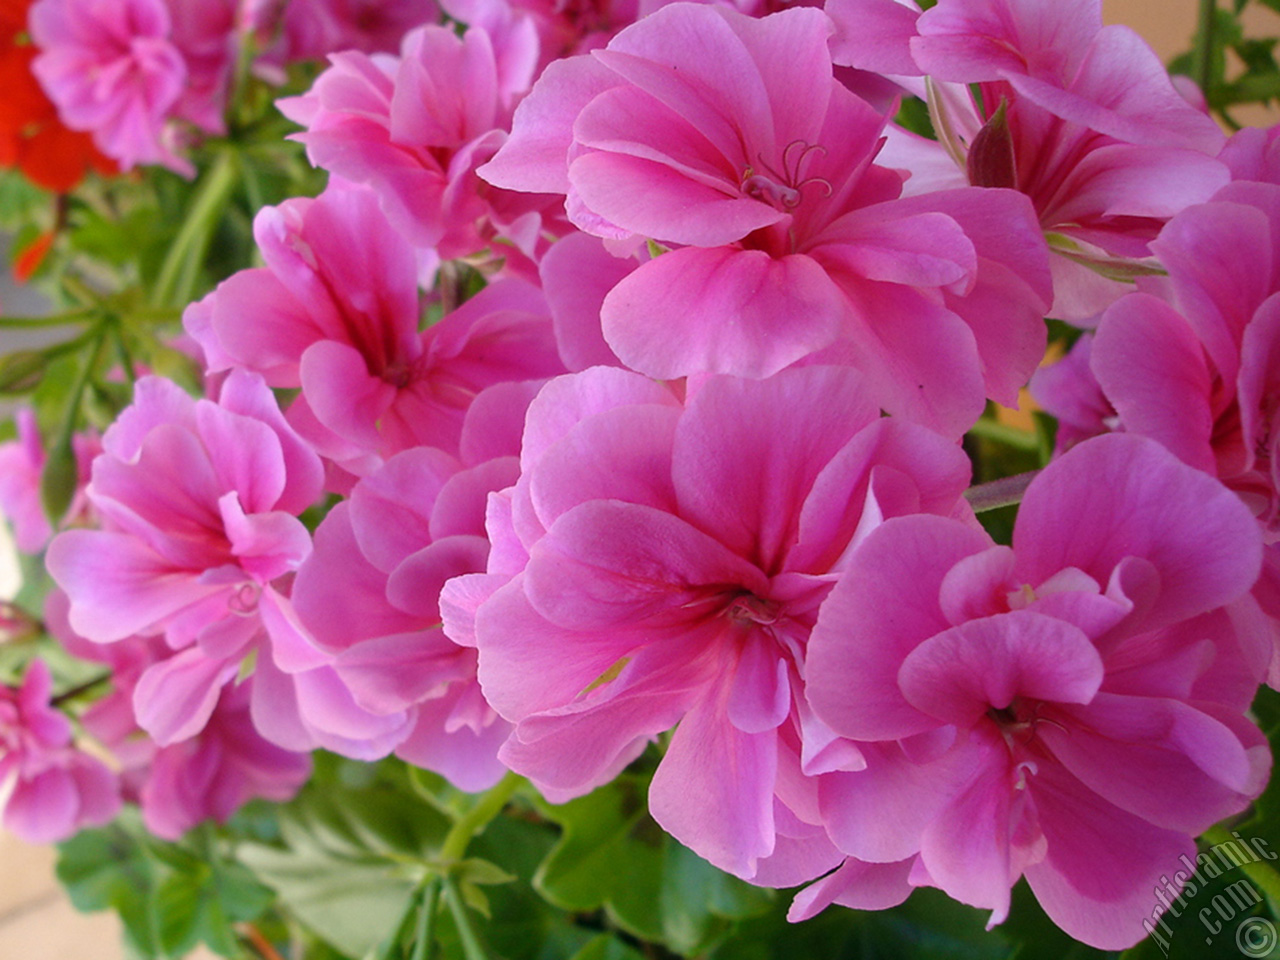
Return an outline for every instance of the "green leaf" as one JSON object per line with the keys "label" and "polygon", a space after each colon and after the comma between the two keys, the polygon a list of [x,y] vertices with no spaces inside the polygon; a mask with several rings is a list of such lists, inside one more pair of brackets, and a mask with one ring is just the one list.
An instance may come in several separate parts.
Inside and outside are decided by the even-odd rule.
{"label": "green leaf", "polygon": [[753,887],[714,868],[662,832],[647,813],[642,781],[626,775],[590,794],[560,806],[543,805],[544,814],[562,826],[564,833],[534,877],[535,888],[552,903],[570,911],[585,912],[602,908],[619,927],[640,938],[660,942],[675,952],[694,955],[726,935],[733,921],[765,912],[774,900],[772,891]]}
{"label": "green leaf", "polygon": [[121,917],[127,944],[144,958],[161,956],[160,927],[155,898],[156,869],[141,847],[122,827],[111,828],[84,831],[60,846],[56,873],[74,906],[84,912],[112,909]]}
{"label": "green leaf", "polygon": [[590,941],[579,951],[572,956],[569,960],[644,960],[644,956],[634,949],[610,934],[601,934]]}
{"label": "green leaf", "polygon": [[43,351],[29,350],[21,350],[0,356],[0,395],[21,395],[32,391],[38,386],[48,367],[48,358]]}

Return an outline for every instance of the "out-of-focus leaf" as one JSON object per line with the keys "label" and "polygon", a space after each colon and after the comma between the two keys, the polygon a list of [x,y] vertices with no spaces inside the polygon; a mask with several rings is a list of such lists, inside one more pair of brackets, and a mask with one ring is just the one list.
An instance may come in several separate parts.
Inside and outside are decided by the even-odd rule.
{"label": "out-of-focus leaf", "polygon": [[48,367],[48,358],[43,351],[31,350],[22,350],[0,355],[0,395],[18,395],[30,392],[38,386]]}

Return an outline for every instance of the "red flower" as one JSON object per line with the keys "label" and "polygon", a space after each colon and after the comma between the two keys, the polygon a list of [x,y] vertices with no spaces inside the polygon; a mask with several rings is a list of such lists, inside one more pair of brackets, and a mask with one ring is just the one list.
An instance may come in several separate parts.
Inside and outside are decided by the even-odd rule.
{"label": "red flower", "polygon": [[60,122],[55,108],[38,84],[29,67],[38,52],[26,34],[27,12],[33,0],[0,0],[0,89],[5,93],[0,99],[0,167],[17,167],[33,182],[51,191],[66,192],[76,185],[91,167],[103,173],[115,172],[116,165],[95,148],[88,134],[69,130]]}

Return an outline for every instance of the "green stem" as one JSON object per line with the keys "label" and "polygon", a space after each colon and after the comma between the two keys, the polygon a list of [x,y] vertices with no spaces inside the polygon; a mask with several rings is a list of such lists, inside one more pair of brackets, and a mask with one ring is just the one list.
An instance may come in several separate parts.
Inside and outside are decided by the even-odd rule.
{"label": "green stem", "polygon": [[441,879],[437,876],[433,876],[428,881],[423,893],[415,935],[414,945],[410,960],[429,960],[434,952],[434,918],[438,908],[441,891]]}
{"label": "green stem", "polygon": [[[1251,862],[1239,866],[1243,873],[1260,887],[1274,916],[1280,916],[1280,873],[1263,861]],[[1204,832],[1203,839],[1213,845],[1230,842],[1239,843],[1227,828],[1219,824]]]}
{"label": "green stem", "polygon": [[1040,471],[1031,471],[1026,473],[1000,479],[977,485],[965,491],[965,497],[975,512],[980,513],[1006,506],[1020,503],[1027,488]]}
{"label": "green stem", "polygon": [[1199,7],[1196,40],[1192,55],[1193,76],[1211,107],[1216,103],[1213,87],[1213,51],[1215,44],[1217,4],[1215,0],[1200,0]]}
{"label": "green stem", "polygon": [[466,960],[490,960],[488,955],[473,927],[466,908],[456,884],[451,877],[443,880],[443,892],[458,933]]}
{"label": "green stem", "polygon": [[78,685],[50,699],[50,706],[58,707],[109,682],[112,678],[112,674],[108,673],[96,677]]}
{"label": "green stem", "polygon": [[226,149],[219,153],[199,184],[185,220],[161,268],[151,299],[153,307],[183,307],[192,297],[199,272],[214,231],[238,181],[238,159],[233,149]]}
{"label": "green stem", "polygon": [[1040,449],[1040,440],[1035,434],[1024,431],[990,419],[981,419],[974,423],[968,432],[975,436],[992,440],[1017,449],[1036,451]]}
{"label": "green stem", "polygon": [[517,790],[523,779],[516,774],[509,771],[498,784],[480,798],[474,807],[458,819],[447,835],[441,848],[440,858],[443,863],[450,864],[462,859],[471,841],[492,819],[498,815]]}
{"label": "green stem", "polygon": [[50,316],[34,317],[10,317],[0,316],[0,328],[31,329],[62,326],[77,323],[81,323],[93,319],[97,312],[96,309],[78,309]]}

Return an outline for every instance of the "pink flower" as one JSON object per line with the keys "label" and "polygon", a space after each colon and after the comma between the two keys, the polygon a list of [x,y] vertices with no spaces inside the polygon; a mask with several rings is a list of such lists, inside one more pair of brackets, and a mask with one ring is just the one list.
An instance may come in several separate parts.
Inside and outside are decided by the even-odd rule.
{"label": "pink flower", "polygon": [[284,8],[283,27],[289,59],[318,59],[334,52],[352,50],[368,53],[396,51],[406,33],[417,26],[438,21],[441,13],[433,0],[290,0]]}
{"label": "pink flower", "polygon": [[[938,118],[938,144],[898,131],[890,148],[897,162],[920,171],[924,186],[907,185],[911,193],[963,183],[1014,188],[1029,196],[1053,250],[1054,302],[1049,315],[1078,323],[1090,322],[1126,289],[1119,281],[1150,270],[1148,244],[1168,218],[1189,205],[1205,201],[1227,181],[1227,170],[1214,158],[1225,139],[1212,119],[1186,102],[1147,43],[1125,26],[1101,26],[1101,0],[1048,4],[1027,0],[942,0],[926,13],[892,0],[831,0],[826,9],[840,29],[833,41],[836,62],[892,74],[930,77],[928,97]],[[982,107],[961,84],[978,84]]]}
{"label": "pink flower", "polygon": [[440,450],[422,447],[401,452],[355,486],[348,500],[335,507],[316,531],[316,548],[300,570],[293,594],[298,614],[321,648],[334,655],[334,669],[361,707],[381,716],[403,716],[406,720],[395,754],[411,763],[441,773],[462,790],[483,790],[494,784],[506,772],[496,753],[512,729],[486,702],[476,680],[476,650],[453,643],[441,630],[438,597],[444,582],[454,576],[484,570],[489,547],[483,533],[486,494],[511,485],[518,475],[517,455],[524,411],[539,384],[501,384],[483,393],[468,413],[463,448],[464,463]]}
{"label": "pink flower", "polygon": [[820,612],[809,646],[806,687],[813,710],[839,735],[864,742],[865,770],[828,774],[820,790],[822,813],[836,846],[863,862],[905,864],[912,885],[934,885],[966,903],[992,910],[992,924],[1005,919],[1011,885],[1024,874],[1048,914],[1071,936],[1102,949],[1121,949],[1139,941],[1152,911],[1151,891],[1209,825],[1244,808],[1265,784],[1271,763],[1265,739],[1246,715],[1270,653],[1245,607],[1227,613],[1223,605],[1245,603],[1260,566],[1260,537],[1247,509],[1217,481],[1184,465],[1149,439],[1110,435],[1084,442],[1050,465],[1026,492],[1010,548],[996,545],[982,532],[948,519],[917,515],[889,520],[865,538]]}
{"label": "pink flower", "polygon": [[814,774],[859,762],[856,748],[841,744],[810,712],[802,695],[806,641],[817,610],[856,543],[887,516],[918,511],[973,519],[961,497],[970,468],[959,448],[915,424],[881,418],[862,378],[848,368],[811,366],[784,371],[769,379],[705,378],[685,405],[666,387],[621,369],[597,368],[551,381],[530,406],[524,431],[520,478],[513,488],[491,497],[486,527],[492,545],[486,573],[454,578],[441,593],[447,635],[479,649],[479,678],[488,701],[516,730],[498,756],[556,800],[582,794],[612,778],[660,732],[677,727],[650,791],[650,809],[666,830],[718,866],[759,883],[787,886],[834,866],[835,855],[818,824]]}
{"label": "pink flower", "polygon": [[162,745],[192,736],[206,724],[223,685],[235,678],[243,659],[262,642],[263,615],[276,615],[284,601],[278,589],[310,550],[310,535],[296,516],[319,496],[322,477],[320,461],[286,424],[264,382],[253,374],[235,370],[225,381],[218,401],[194,400],[169,381],[147,376],[137,383],[134,402],[103,436],[104,453],[95,461],[88,496],[102,519],[104,530],[70,530],[56,537],[47,554],[48,570],[70,599],[69,623],[78,634],[101,644],[137,635],[163,633],[174,655],[150,667],[140,679],[134,698],[139,722]]}
{"label": "pink flower", "polygon": [[498,186],[565,194],[569,217],[584,231],[634,245],[648,237],[672,249],[635,270],[613,288],[602,304],[603,338],[628,367],[664,380],[703,371],[761,378],[825,348],[824,360],[851,363],[865,374],[881,407],[957,436],[980,414],[986,395],[1010,404],[1044,351],[1043,311],[1050,291],[1046,257],[1028,200],[1011,191],[961,190],[901,200],[901,176],[874,164],[885,119],[835,80],[826,44],[831,22],[817,9],[794,9],[756,20],[712,6],[673,3],[621,32],[603,51],[550,65],[516,113],[512,137],[480,174]]}
{"label": "pink flower", "polygon": [[[40,488],[41,476],[47,459],[33,410],[22,408],[15,415],[18,438],[0,445],[0,514],[12,524],[16,547],[24,553],[37,554],[42,550],[53,533],[41,501]],[[87,433],[74,435],[73,442],[80,477],[77,491],[62,522],[69,522],[81,518],[88,507],[83,495],[83,487],[88,481],[90,463],[100,450],[96,435]]]}
{"label": "pink flower", "polygon": [[71,724],[50,702],[53,678],[43,660],[34,660],[19,689],[0,688],[0,790],[8,792],[2,819],[4,827],[28,842],[42,844],[60,842],[86,827],[103,825],[115,817],[121,803],[116,777],[103,763],[73,746]]}
{"label": "pink flower", "polygon": [[1081,441],[1110,431],[1119,423],[1116,413],[1090,368],[1093,334],[1084,332],[1062,359],[1038,369],[1029,383],[1029,389],[1037,404],[1058,420],[1054,453],[1060,454]]}
{"label": "pink flower", "polygon": [[1115,407],[1117,428],[1156,439],[1186,463],[1214,475],[1238,494],[1254,513],[1266,541],[1264,572],[1254,592],[1272,618],[1276,648],[1268,683],[1280,685],[1280,421],[1276,403],[1280,392],[1280,278],[1271,255],[1280,243],[1280,185],[1240,181],[1225,188],[1209,203],[1192,207],[1171,220],[1152,247],[1169,273],[1168,282],[1121,299],[1103,315],[1090,366],[1108,401]]}
{"label": "pink flower", "polygon": [[183,174],[193,173],[189,163],[176,155],[167,144],[167,126],[184,95],[189,76],[186,60],[173,41],[170,12],[164,0],[40,0],[30,10],[29,21],[33,39],[42,51],[32,68],[66,125],[74,129],[92,132],[99,148],[127,168],[139,163],[161,163]]}
{"label": "pink flower", "polygon": [[515,102],[531,84],[538,45],[530,32],[509,38],[510,42],[498,47],[484,29],[473,27],[461,37],[443,26],[425,26],[406,37],[401,58],[373,57],[352,50],[337,54],[306,95],[279,101],[281,111],[308,129],[294,138],[306,144],[310,161],[350,181],[372,187],[391,223],[417,247],[436,249],[443,260],[475,256],[500,237],[514,244],[493,248],[492,258],[530,258],[538,253],[545,224],[560,202],[553,196],[536,197],[495,188],[476,177],[474,169],[491,158],[505,140]]}
{"label": "pink flower", "polygon": [[362,476],[399,451],[424,444],[456,452],[466,408],[479,391],[495,382],[542,377],[562,372],[545,303],[536,288],[516,279],[496,282],[422,333],[414,251],[388,224],[371,192],[358,189],[330,190],[315,200],[292,200],[259,213],[254,230],[268,266],[236,273],[186,316],[187,330],[200,342],[213,371],[235,367],[261,372],[269,385],[303,390],[288,412],[290,421],[322,454],[353,474]]}
{"label": "pink flower", "polygon": [[190,828],[206,820],[224,822],[249,800],[259,798],[279,803],[292,799],[310,776],[311,762],[306,754],[288,751],[262,738],[251,717],[251,689],[254,679],[225,689],[200,735],[156,750],[139,797],[147,830],[162,838],[176,841]]}

